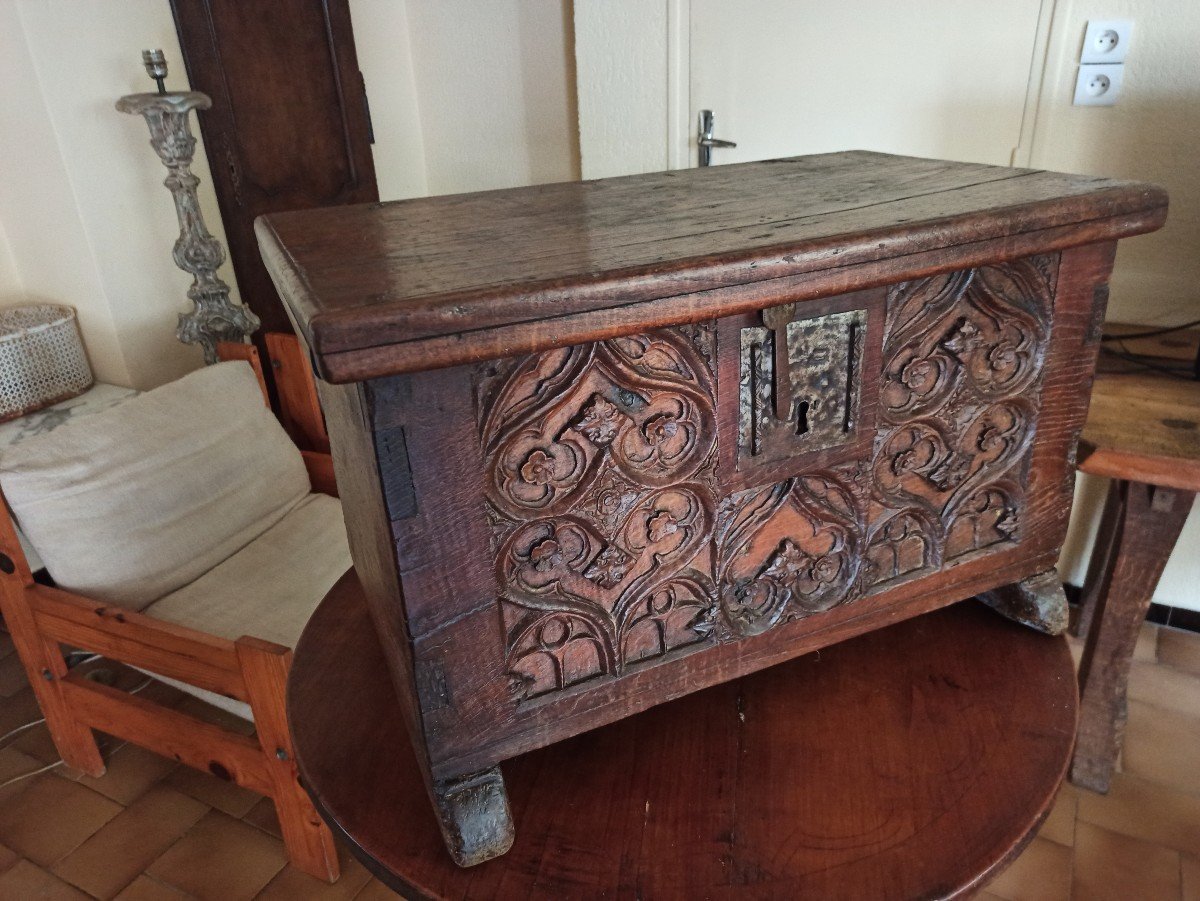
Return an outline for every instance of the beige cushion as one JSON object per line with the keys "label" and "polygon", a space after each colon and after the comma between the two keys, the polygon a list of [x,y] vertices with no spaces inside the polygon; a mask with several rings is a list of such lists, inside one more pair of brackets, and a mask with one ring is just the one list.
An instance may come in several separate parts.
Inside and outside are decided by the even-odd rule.
{"label": "beige cushion", "polygon": [[[203,576],[150,605],[143,613],[149,616],[233,640],[246,635],[294,647],[307,620],[328,591],[352,565],[340,503],[327,495],[311,494],[266,532]],[[173,680],[162,680],[244,718],[251,719],[249,705]]]}
{"label": "beige cushion", "polygon": [[19,523],[59,586],[107,602],[138,609],[196,580],[281,521],[312,489],[302,457],[264,403],[256,378],[247,363],[238,361],[206,367],[165,386],[6,449],[0,457],[0,485]]}
{"label": "beige cushion", "polygon": [[281,520],[241,550],[194,581],[155,602],[144,610],[145,615],[232,640],[248,635],[293,648],[312,611],[352,564],[339,500],[322,494],[310,494]]}

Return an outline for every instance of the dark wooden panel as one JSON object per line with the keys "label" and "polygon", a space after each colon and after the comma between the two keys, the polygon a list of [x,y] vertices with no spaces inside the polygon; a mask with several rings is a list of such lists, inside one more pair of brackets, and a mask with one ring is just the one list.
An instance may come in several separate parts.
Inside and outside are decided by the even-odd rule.
{"label": "dark wooden panel", "polygon": [[171,0],[191,86],[213,97],[213,108],[198,117],[229,242],[230,254],[244,302],[263,320],[263,332],[291,331],[291,324],[262,263],[253,232],[254,218],[265,213],[377,200],[363,85],[357,62],[347,0]]}

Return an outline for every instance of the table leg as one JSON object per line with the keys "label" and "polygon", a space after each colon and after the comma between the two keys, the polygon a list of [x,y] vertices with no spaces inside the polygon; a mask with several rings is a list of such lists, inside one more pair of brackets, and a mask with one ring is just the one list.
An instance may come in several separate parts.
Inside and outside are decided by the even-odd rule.
{"label": "table leg", "polygon": [[1079,674],[1081,700],[1079,729],[1070,777],[1076,785],[1106,793],[1122,742],[1126,716],[1126,687],[1134,646],[1156,587],[1193,503],[1194,493],[1133,482],[1115,482],[1113,488],[1121,498],[1106,505],[1105,516],[1115,520],[1101,526],[1101,534],[1112,537],[1103,565],[1090,566],[1084,592],[1092,607]]}
{"label": "table leg", "polygon": [[1077,619],[1072,630],[1073,634],[1084,638],[1089,634],[1105,581],[1105,574],[1112,569],[1121,525],[1124,518],[1124,481],[1111,479],[1086,575]]}

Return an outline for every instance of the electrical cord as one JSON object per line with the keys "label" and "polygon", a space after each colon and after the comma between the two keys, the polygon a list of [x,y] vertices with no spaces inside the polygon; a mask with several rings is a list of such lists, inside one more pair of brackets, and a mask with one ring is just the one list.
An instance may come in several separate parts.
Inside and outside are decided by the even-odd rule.
{"label": "electrical cord", "polygon": [[0,783],[0,790],[23,780],[49,771],[63,765],[64,761],[60,760],[55,762],[25,773],[20,774]]}
{"label": "electrical cord", "polygon": [[1122,341],[1126,340],[1150,337],[1154,337],[1187,329],[1195,326],[1200,325],[1200,319],[1196,319],[1188,322],[1173,326],[1165,327],[1133,333],[1116,335],[1102,335],[1101,340],[1106,342],[1109,341]]}
{"label": "electrical cord", "polygon": [[1106,346],[1101,346],[1101,352],[1120,359],[1141,368],[1137,371],[1146,370],[1158,372],[1174,378],[1186,381],[1195,381],[1191,366],[1187,364],[1175,367],[1158,362],[1162,359],[1120,350]]}
{"label": "electrical cord", "polygon": [[[54,762],[33,770],[18,774],[5,781],[0,783],[0,790],[23,780],[52,770],[64,764],[64,760],[60,759]],[[17,727],[0,737],[0,744],[46,721],[43,717]],[[154,681],[153,677],[146,677],[141,683],[126,693],[131,694],[136,694],[144,689]],[[85,663],[100,658],[100,654],[95,654],[80,662]]]}
{"label": "electrical cord", "polygon": [[2,743],[10,738],[19,734],[40,724],[45,722],[45,718],[43,717],[14,728],[4,735],[0,737],[0,743]]}

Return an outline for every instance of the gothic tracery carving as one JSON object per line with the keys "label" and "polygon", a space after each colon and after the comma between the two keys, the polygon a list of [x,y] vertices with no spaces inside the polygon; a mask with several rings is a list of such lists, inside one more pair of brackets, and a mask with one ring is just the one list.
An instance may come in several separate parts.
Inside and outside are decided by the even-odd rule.
{"label": "gothic tracery carving", "polygon": [[[965,555],[1018,540],[1041,368],[1048,338],[1057,259],[1050,255],[894,285],[888,292],[879,374],[863,373],[863,390],[878,391],[879,413],[872,457],[813,467],[799,461],[796,473],[780,482],[726,493],[716,472],[717,421],[714,331],[710,323],[667,329],[533,355],[477,375],[481,443],[492,466],[487,484],[510,681],[518,697],[533,698],[710,642],[757,634],[789,620],[813,615]],[[738,441],[745,423],[732,422],[719,440]],[[718,349],[741,356],[743,347]]]}

